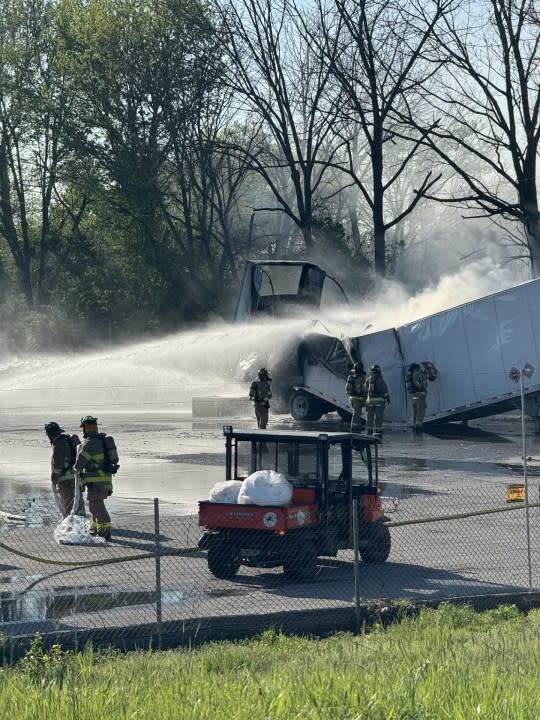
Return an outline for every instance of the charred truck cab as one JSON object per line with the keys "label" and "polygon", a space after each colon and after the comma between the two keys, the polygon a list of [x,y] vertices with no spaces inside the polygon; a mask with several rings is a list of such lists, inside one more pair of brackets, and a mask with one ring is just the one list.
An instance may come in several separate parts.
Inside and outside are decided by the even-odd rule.
{"label": "charred truck cab", "polygon": [[391,545],[390,532],[386,526],[378,489],[378,439],[349,433],[304,431],[233,430],[232,426],[224,426],[226,454],[225,465],[226,480],[242,480],[257,470],[272,470],[284,474],[293,487],[292,501],[286,506],[232,504],[203,501],[199,502],[199,525],[205,529],[198,546],[208,551],[208,567],[214,576],[224,579],[234,578],[242,565],[265,568],[283,566],[285,575],[293,580],[307,581],[315,575],[319,556],[337,556],[338,550],[353,548],[353,499],[358,498],[359,551],[363,562],[381,563],[387,560]]}

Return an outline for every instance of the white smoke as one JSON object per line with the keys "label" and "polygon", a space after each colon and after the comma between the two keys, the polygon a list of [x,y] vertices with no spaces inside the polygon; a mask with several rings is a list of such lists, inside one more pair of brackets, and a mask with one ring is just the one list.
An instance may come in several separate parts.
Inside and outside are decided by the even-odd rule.
{"label": "white smoke", "polygon": [[412,295],[404,285],[395,280],[382,280],[379,284],[377,292],[364,299],[361,305],[333,310],[324,318],[325,325],[331,333],[339,337],[343,333],[350,336],[354,336],[400,326],[419,319],[511,287],[522,281],[514,266],[500,266],[489,257],[466,264],[459,272],[443,276],[434,287],[425,288]]}

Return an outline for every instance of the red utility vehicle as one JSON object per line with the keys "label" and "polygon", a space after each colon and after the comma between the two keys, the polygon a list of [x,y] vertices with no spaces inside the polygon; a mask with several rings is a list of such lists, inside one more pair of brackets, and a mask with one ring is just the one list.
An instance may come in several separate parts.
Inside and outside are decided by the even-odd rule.
{"label": "red utility vehicle", "polygon": [[340,432],[249,430],[235,430],[230,426],[225,426],[226,454],[226,480],[242,480],[257,470],[273,470],[284,474],[293,486],[292,503],[283,507],[222,503],[203,501],[199,502],[199,525],[205,529],[198,547],[208,550],[208,568],[217,578],[230,579],[236,575],[241,565],[253,567],[283,567],[285,575],[293,579],[305,581],[314,577],[319,556],[336,556],[339,549],[353,548],[353,498],[358,498],[359,518],[359,551],[363,562],[380,563],[386,560],[390,552],[391,540],[378,492],[378,439],[368,436]]}

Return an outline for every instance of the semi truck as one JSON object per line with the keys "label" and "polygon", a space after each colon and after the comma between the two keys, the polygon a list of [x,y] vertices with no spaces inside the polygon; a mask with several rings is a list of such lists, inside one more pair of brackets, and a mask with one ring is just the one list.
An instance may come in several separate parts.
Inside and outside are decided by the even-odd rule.
{"label": "semi truck", "polygon": [[[408,424],[412,413],[405,380],[408,364],[429,362],[438,370],[437,380],[429,385],[428,405],[424,424],[469,420],[510,411],[520,407],[523,392],[525,413],[538,421],[540,403],[540,279],[526,282],[401,325],[352,336],[340,333],[339,337],[322,330],[323,325],[306,322],[306,329],[299,337],[293,353],[288,352],[275,370],[274,394],[277,398],[277,410],[285,407],[297,421],[316,421],[329,412],[336,412],[345,420],[352,412],[345,390],[346,377],[353,363],[361,360],[366,370],[373,364],[380,364],[392,400],[385,413],[385,421],[398,425]],[[326,283],[330,279],[348,303],[343,287],[313,263],[275,261],[247,261],[234,316],[234,323],[249,323],[269,318],[316,314],[320,311]]]}

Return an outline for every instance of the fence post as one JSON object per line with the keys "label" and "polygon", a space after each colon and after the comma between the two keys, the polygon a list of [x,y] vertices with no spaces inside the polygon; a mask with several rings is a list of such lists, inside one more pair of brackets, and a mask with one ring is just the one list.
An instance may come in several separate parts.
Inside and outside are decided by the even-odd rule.
{"label": "fence post", "polygon": [[531,551],[530,526],[529,503],[528,480],[527,464],[526,431],[525,416],[524,393],[524,373],[522,369],[520,377],[521,411],[522,450],[523,458],[524,495],[526,521],[527,556],[528,576],[528,583],[529,591],[532,591],[532,574]]}
{"label": "fence post", "polygon": [[161,579],[161,559],[160,536],[159,500],[160,499],[154,497],[154,521],[155,543],[155,560],[156,592],[156,614],[158,645],[158,649],[161,649],[162,641],[162,602]]}
{"label": "fence post", "polygon": [[360,619],[360,582],[359,559],[359,533],[358,510],[358,499],[354,498],[352,502],[353,522],[352,524],[353,528],[354,565],[354,597],[355,605],[356,631],[359,635],[361,626]]}

